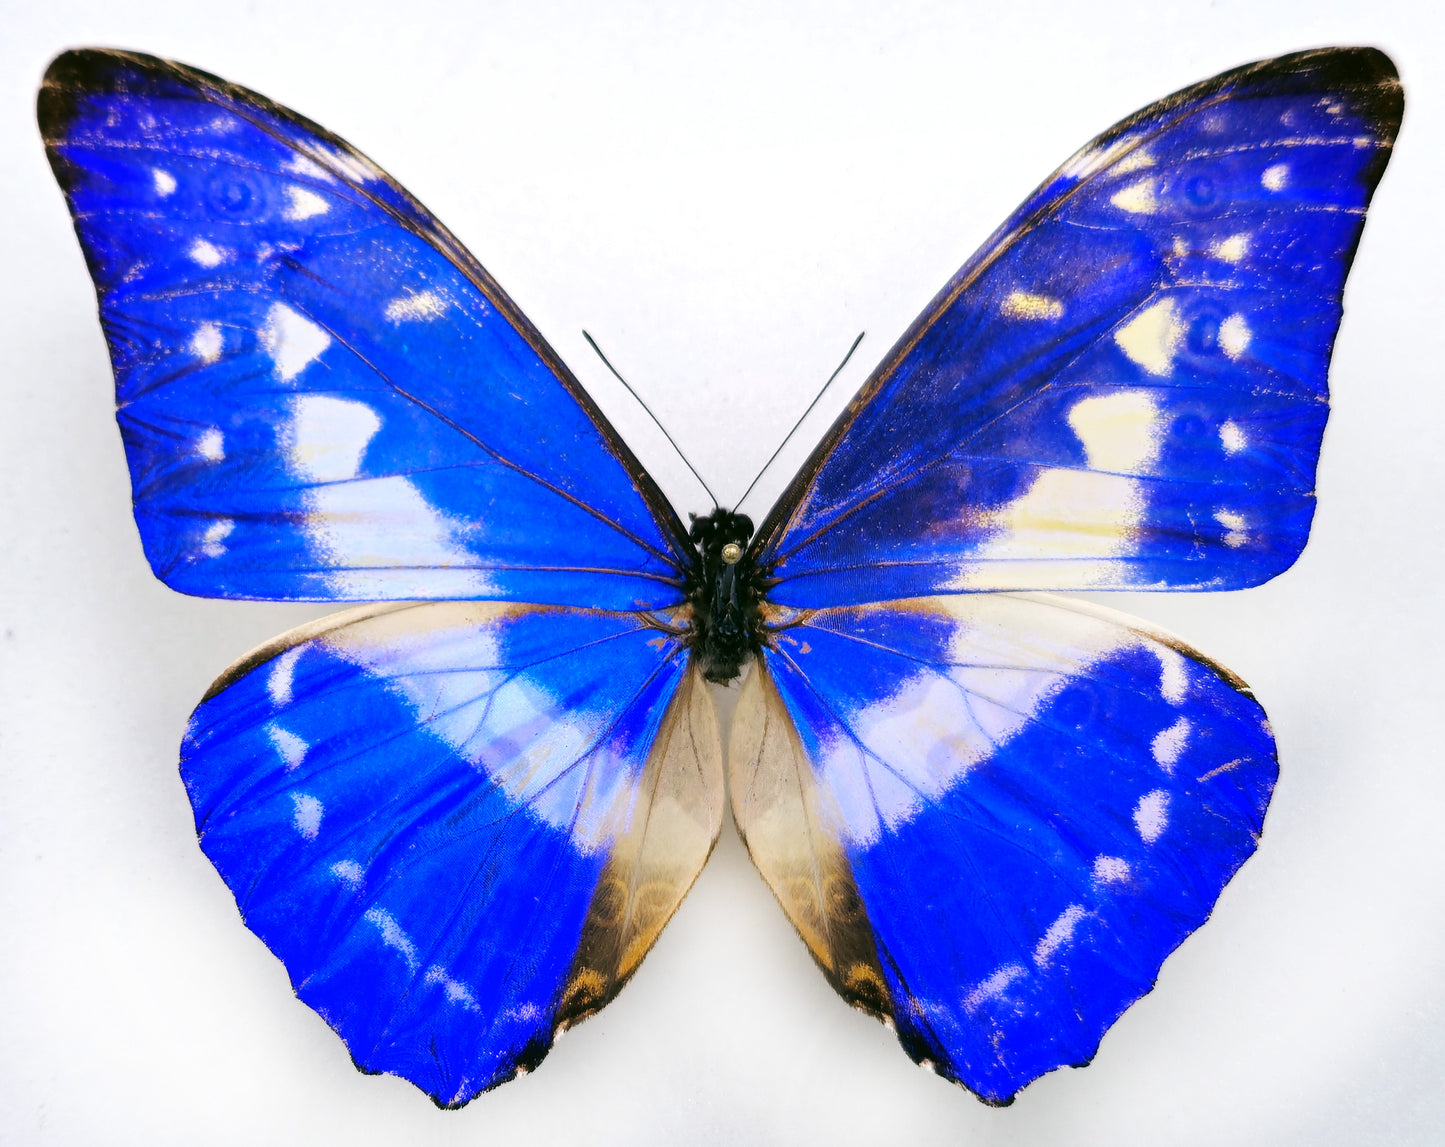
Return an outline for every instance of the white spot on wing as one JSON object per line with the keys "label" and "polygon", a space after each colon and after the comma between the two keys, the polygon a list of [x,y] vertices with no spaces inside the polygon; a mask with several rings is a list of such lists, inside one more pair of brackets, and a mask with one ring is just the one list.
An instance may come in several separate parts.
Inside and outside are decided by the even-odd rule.
{"label": "white spot on wing", "polygon": [[1005,317],[1030,320],[1052,320],[1061,317],[1064,312],[1063,304],[1055,298],[1016,290],[1010,293],[1003,301],[1000,308]]}
{"label": "white spot on wing", "polygon": [[313,179],[318,179],[334,183],[335,179],[330,172],[312,159],[298,153],[293,156],[289,162],[284,165],[287,170]]}
{"label": "white spot on wing", "polygon": [[1171,725],[1157,734],[1151,744],[1151,750],[1157,764],[1167,773],[1172,773],[1177,762],[1184,750],[1192,727],[1191,722],[1186,718],[1181,716]]}
{"label": "white spot on wing", "polygon": [[1128,882],[1132,875],[1130,865],[1122,858],[1101,855],[1096,858],[1092,870],[1094,880],[1101,884],[1116,884]]}
{"label": "white spot on wing", "polygon": [[358,475],[362,457],[370,441],[381,428],[381,418],[369,405],[358,401],[340,399],[324,395],[303,394],[291,400],[291,422],[283,436],[291,469],[300,476],[313,482],[335,482],[354,478]]}
{"label": "white spot on wing", "polygon": [[1231,360],[1237,360],[1249,345],[1251,338],[1251,333],[1246,320],[1243,315],[1237,313],[1231,315],[1221,323],[1218,337],[1220,346]]}
{"label": "white spot on wing", "polygon": [[191,339],[190,348],[197,358],[207,364],[211,364],[219,360],[223,349],[224,341],[219,323],[207,322],[199,326]]}
{"label": "white spot on wing", "polygon": [[401,955],[412,972],[416,972],[419,962],[417,948],[390,913],[378,907],[373,907],[365,913],[364,918],[378,929],[383,944],[395,950]]}
{"label": "white spot on wing", "polygon": [[445,303],[439,295],[431,291],[421,291],[400,296],[390,301],[385,308],[384,314],[386,319],[393,322],[400,322],[405,320],[428,319],[439,316],[444,313]]}
{"label": "white spot on wing", "polygon": [[268,694],[274,706],[283,707],[291,704],[294,669],[297,661],[304,650],[304,646],[298,645],[287,650],[272,661],[266,684]]}
{"label": "white spot on wing", "polygon": [[1248,540],[1248,535],[1245,531],[1247,524],[1246,519],[1238,513],[1225,509],[1220,509],[1214,513],[1214,519],[1228,531],[1223,538],[1225,544],[1231,548],[1237,548],[1245,544]]}
{"label": "white spot on wing", "polygon": [[197,440],[196,449],[197,454],[208,461],[219,461],[224,459],[224,438],[220,428],[212,427],[203,432]]}
{"label": "white spot on wing", "polygon": [[214,558],[220,556],[226,552],[224,541],[234,529],[235,525],[234,521],[230,519],[219,519],[207,527],[202,536],[200,551],[206,556]]}
{"label": "white spot on wing", "polygon": [[1161,664],[1160,694],[1166,701],[1176,705],[1184,700],[1188,687],[1188,671],[1185,657],[1176,650],[1166,645],[1159,644],[1152,647]]}
{"label": "white spot on wing", "polygon": [[1153,166],[1156,161],[1147,147],[1140,147],[1114,164],[1111,174],[1116,176]]}
{"label": "white spot on wing", "polygon": [[1160,205],[1156,195],[1154,178],[1148,177],[1137,181],[1116,192],[1110,201],[1114,206],[1133,214],[1151,214],[1157,211]]}
{"label": "white spot on wing", "polygon": [[385,177],[380,169],[363,157],[342,147],[320,144],[316,148],[323,153],[327,161],[346,178],[358,183],[380,181]]}
{"label": "white spot on wing", "polygon": [[330,335],[309,320],[282,303],[272,305],[260,334],[262,346],[272,358],[278,375],[284,381],[290,381],[325,351],[332,341]]}
{"label": "white spot on wing", "polygon": [[1151,392],[1139,388],[1086,397],[1073,405],[1066,417],[1085,450],[1090,469],[1120,472],[1132,472],[1148,466],[1157,458],[1161,440],[1156,398]]}
{"label": "white spot on wing", "polygon": [[1249,245],[1249,236],[1244,233],[1238,233],[1216,243],[1211,246],[1210,251],[1216,258],[1231,263],[1238,263],[1248,255]]}
{"label": "white spot on wing", "polygon": [[433,965],[427,972],[425,979],[428,984],[440,984],[449,1002],[460,1004],[470,1010],[476,1010],[475,999],[464,984],[448,975],[441,965]]}
{"label": "white spot on wing", "polygon": [[176,190],[177,182],[173,174],[160,168],[152,168],[152,175],[156,192],[162,197],[167,197]]}
{"label": "white spot on wing", "polygon": [[1021,964],[1011,963],[1001,967],[967,994],[963,1001],[966,1010],[972,1012],[987,1001],[1001,996],[1013,983],[1026,974],[1026,970]]}
{"label": "white spot on wing", "polygon": [[1280,191],[1287,185],[1289,174],[1288,164],[1280,163],[1266,168],[1261,177],[1262,186],[1271,191]]}
{"label": "white spot on wing", "polygon": [[208,268],[214,268],[224,261],[225,255],[220,249],[203,239],[197,239],[188,250],[189,257],[200,266]]}
{"label": "white spot on wing", "polygon": [[1242,451],[1247,446],[1247,439],[1241,428],[1231,420],[1222,423],[1219,432],[1221,444],[1226,454],[1233,455]]}
{"label": "white spot on wing", "polygon": [[334,863],[331,867],[331,871],[343,885],[352,891],[358,890],[364,882],[365,871],[359,863],[353,860],[344,860]]}
{"label": "white spot on wing", "polygon": [[300,765],[309,747],[302,738],[274,723],[269,723],[265,730],[268,738],[283,761],[288,771],[293,770]]}
{"label": "white spot on wing", "polygon": [[1178,315],[1177,303],[1171,298],[1165,298],[1142,311],[1114,334],[1115,341],[1129,358],[1151,374],[1158,376],[1167,375],[1172,369],[1174,357],[1182,343],[1184,326]]}
{"label": "white spot on wing", "polygon": [[322,802],[312,795],[301,793],[293,793],[292,797],[294,809],[293,824],[299,834],[307,840],[314,840],[318,834],[324,811]]}
{"label": "white spot on wing", "polygon": [[1169,794],[1163,790],[1156,789],[1144,795],[1140,800],[1133,813],[1133,820],[1138,834],[1145,843],[1152,844],[1161,836],[1168,826],[1168,811],[1170,800]]}
{"label": "white spot on wing", "polygon": [[290,202],[284,214],[285,218],[291,221],[298,221],[318,215],[325,214],[329,209],[329,205],[325,199],[306,188],[294,184],[287,187],[287,193]]}
{"label": "white spot on wing", "polygon": [[1067,907],[1053,922],[1035,947],[1033,957],[1036,964],[1041,968],[1047,966],[1058,949],[1070,940],[1079,921],[1083,919],[1086,913],[1082,905],[1072,904]]}
{"label": "white spot on wing", "polygon": [[[1070,408],[1066,418],[1084,448],[1090,470],[1062,467],[1043,469],[1020,496],[996,509],[979,515],[979,524],[991,531],[988,539],[962,567],[950,589],[1008,588],[1025,584],[1041,589],[1053,584],[1068,588],[1108,583],[1116,573],[1111,560],[1131,552],[1147,504],[1143,484],[1129,473],[1148,473],[1158,456],[1163,436],[1156,398],[1150,391],[1135,388],[1084,397]],[[1022,572],[1011,564],[1031,561],[1040,563]]]}

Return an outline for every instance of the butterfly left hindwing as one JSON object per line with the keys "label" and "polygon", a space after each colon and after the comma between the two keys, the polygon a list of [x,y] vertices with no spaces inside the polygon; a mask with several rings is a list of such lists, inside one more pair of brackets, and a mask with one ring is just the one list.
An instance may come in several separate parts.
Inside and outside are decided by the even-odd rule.
{"label": "butterfly left hindwing", "polygon": [[486,602],[361,607],[284,635],[219,680],[190,721],[180,767],[195,810],[200,845],[232,890],[246,922],[285,964],[298,994],[337,1030],[361,1069],[403,1075],[443,1105],[459,1105],[541,1060],[557,1029],[603,1006],[626,981],[701,869],[719,830],[723,798],[716,725],[708,695],[676,639],[663,639],[638,616]]}

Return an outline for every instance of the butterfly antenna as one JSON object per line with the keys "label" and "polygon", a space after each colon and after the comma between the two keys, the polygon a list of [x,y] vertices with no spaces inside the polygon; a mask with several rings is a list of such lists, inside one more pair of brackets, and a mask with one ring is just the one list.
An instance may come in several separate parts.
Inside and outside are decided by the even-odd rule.
{"label": "butterfly antenna", "polygon": [[847,364],[863,339],[865,332],[860,332],[841,362],[800,417],[756,476],[734,508],[741,506],[762,476],[773,463],[796,432]]}
{"label": "butterfly antenna", "polygon": [[715,510],[720,508],[720,504],[710,488],[657,417],[607,358],[591,335],[584,329],[583,336],[604,364],[648,415],[663,434],[687,467],[697,479],[713,502]]}

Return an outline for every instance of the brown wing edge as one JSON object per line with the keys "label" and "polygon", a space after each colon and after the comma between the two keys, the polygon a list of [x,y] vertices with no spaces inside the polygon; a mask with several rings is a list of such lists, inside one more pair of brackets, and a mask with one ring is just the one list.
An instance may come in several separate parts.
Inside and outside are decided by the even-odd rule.
{"label": "brown wing edge", "polygon": [[[290,629],[245,653],[224,670],[212,683],[202,698],[202,704],[211,700],[252,671],[298,645],[389,614],[398,614],[420,609],[426,610],[424,627],[459,623],[469,617],[492,619],[525,612],[562,611],[569,607],[535,606],[524,603],[477,601],[440,601],[373,602],[339,611]],[[344,645],[347,640],[338,638],[338,643]],[[411,631],[404,624],[403,631]]]}
{"label": "brown wing edge", "polygon": [[[1091,173],[1053,197],[1043,195],[1071,164],[1089,151],[1102,151],[1143,122],[1178,109],[1194,101],[1224,96],[1253,84],[1269,84],[1272,92],[1327,90],[1350,95],[1358,102],[1358,110],[1372,121],[1381,144],[1361,180],[1371,195],[1382,178],[1403,118],[1404,94],[1395,65],[1385,53],[1373,47],[1326,47],[1302,51],[1239,66],[1182,89],[1126,117],[1096,137],[1050,175],[984,243],[923,310],[861,386],[776,501],[751,541],[748,553],[755,559],[764,558],[782,536],[818,472],[862,411],[885,386],[904,359],[938,318],[978,276],[1015,242],[1099,172]],[[1347,276],[1363,230],[1343,259]]]}
{"label": "brown wing edge", "polygon": [[690,668],[665,713],[638,787],[629,829],[615,840],[591,901],[574,961],[554,1014],[554,1035],[596,1013],[613,1000],[629,980],[698,877],[720,834],[723,806],[723,775],[717,719],[708,689],[696,668]]}
{"label": "brown wing edge", "polygon": [[[56,146],[64,140],[75,114],[77,99],[84,93],[118,91],[117,71],[122,67],[138,69],[158,79],[167,78],[189,85],[203,98],[244,116],[248,106],[313,134],[373,172],[385,186],[430,225],[424,228],[332,166],[332,173],[406,229],[428,241],[446,256],[525,339],[598,429],[609,451],[618,459],[673,548],[679,569],[687,569],[693,550],[684,527],[666,497],[572,372],[501,286],[445,225],[389,174],[344,139],[306,117],[258,93],[200,69],[146,54],[115,49],[85,48],[63,51],[48,65],[37,98],[37,119],[52,169],[68,200],[76,175]],[[261,130],[273,135],[264,124],[246,116]]]}
{"label": "brown wing edge", "polygon": [[867,914],[840,842],[820,829],[810,764],[787,709],[760,658],[743,684],[733,724],[728,761],[728,780],[735,823],[753,862],[829,983],[850,1005],[891,1024],[894,1009]]}

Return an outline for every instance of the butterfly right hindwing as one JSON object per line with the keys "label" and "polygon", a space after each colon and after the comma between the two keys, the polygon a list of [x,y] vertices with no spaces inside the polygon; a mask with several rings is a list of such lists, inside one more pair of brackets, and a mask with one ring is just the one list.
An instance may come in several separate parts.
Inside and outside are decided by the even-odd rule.
{"label": "butterfly right hindwing", "polygon": [[1003,1102],[1047,1070],[1091,1059],[1105,1030],[1152,985],[1164,958],[1208,917],[1221,889],[1256,846],[1277,771],[1273,740],[1263,711],[1240,681],[1180,642],[1118,613],[1047,595],[956,595],[810,612],[781,625],[744,690],[728,763],[734,817],[755,861],[829,978],[847,999],[893,1021],[906,1051],[991,1102]]}

